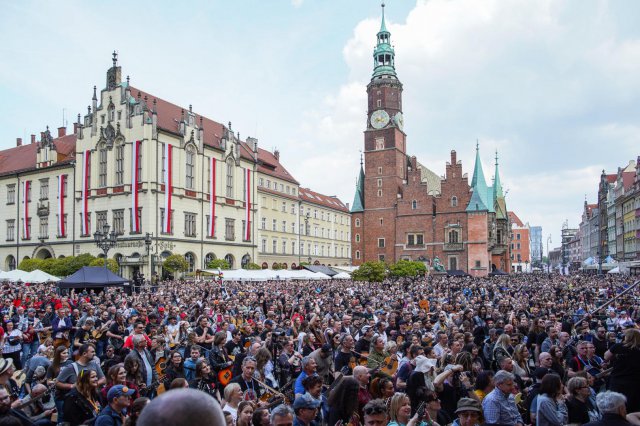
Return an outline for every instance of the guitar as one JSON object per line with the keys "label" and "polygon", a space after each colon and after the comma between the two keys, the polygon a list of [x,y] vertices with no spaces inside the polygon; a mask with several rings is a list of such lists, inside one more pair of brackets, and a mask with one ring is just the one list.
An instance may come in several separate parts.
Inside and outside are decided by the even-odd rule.
{"label": "guitar", "polygon": [[391,376],[396,373],[396,372],[398,368],[398,362],[397,358],[393,360],[390,355],[389,357],[384,358],[384,364],[380,366],[380,371],[385,374],[389,376]]}
{"label": "guitar", "polygon": [[159,375],[157,379],[150,384],[150,385],[143,389],[140,389],[140,394],[147,395],[151,395],[157,388],[159,392],[160,393],[160,387],[162,387],[163,388],[162,392],[164,392],[164,380],[166,379],[166,375]]}
{"label": "guitar", "polygon": [[31,398],[27,401],[22,403],[15,407],[13,408],[19,410],[48,396],[53,392],[55,391],[55,383],[51,383],[50,385],[49,383],[47,390],[43,393],[37,396],[38,397]]}
{"label": "guitar", "polygon": [[159,375],[164,373],[165,370],[167,366],[167,362],[166,357],[162,356],[156,361],[155,366],[156,371]]}
{"label": "guitar", "polygon": [[227,385],[231,380],[233,377],[232,373],[233,365],[219,371],[217,375],[218,379],[220,383],[223,387]]}

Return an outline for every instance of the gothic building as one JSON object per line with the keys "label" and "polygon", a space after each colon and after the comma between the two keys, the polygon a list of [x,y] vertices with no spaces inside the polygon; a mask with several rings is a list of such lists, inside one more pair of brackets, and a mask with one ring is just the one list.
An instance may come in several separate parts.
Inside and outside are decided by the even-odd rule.
{"label": "gothic building", "polygon": [[498,168],[498,159],[496,154],[494,182],[490,187],[485,179],[477,146],[474,172],[471,184],[453,150],[444,175],[440,176],[419,163],[416,157],[408,154],[406,134],[403,129],[402,98],[403,86],[396,73],[394,49],[391,44],[391,34],[386,28],[383,5],[382,21],[373,55],[374,61],[373,75],[367,87],[368,109],[366,128],[364,132],[364,162],[361,167],[352,208],[352,261],[354,265],[377,260],[392,262],[402,259],[419,260],[446,270],[461,270],[475,276],[482,276],[496,270],[510,271],[509,241],[510,229],[506,205]]}

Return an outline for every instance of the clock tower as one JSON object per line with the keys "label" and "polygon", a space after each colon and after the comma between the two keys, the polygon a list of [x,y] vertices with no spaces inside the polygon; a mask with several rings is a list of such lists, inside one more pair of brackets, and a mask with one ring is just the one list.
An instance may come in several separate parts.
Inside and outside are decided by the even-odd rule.
{"label": "clock tower", "polygon": [[[367,87],[368,103],[366,129],[364,133],[364,176],[361,175],[359,184],[362,209],[362,220],[364,229],[354,230],[360,240],[356,242],[354,249],[359,246],[361,261],[378,260],[395,261],[394,245],[395,237],[392,232],[397,206],[397,201],[401,196],[407,177],[406,136],[403,130],[402,99],[403,86],[397,77],[395,67],[395,53],[391,41],[391,35],[386,27],[383,2],[381,26],[377,36],[377,42],[373,52],[374,66],[371,80]],[[354,264],[359,263],[355,255]]]}

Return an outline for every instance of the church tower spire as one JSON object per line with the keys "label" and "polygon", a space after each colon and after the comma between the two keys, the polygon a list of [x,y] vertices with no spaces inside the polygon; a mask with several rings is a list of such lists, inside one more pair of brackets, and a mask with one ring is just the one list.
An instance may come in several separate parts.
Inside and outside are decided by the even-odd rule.
{"label": "church tower spire", "polygon": [[377,35],[377,44],[374,50],[373,56],[374,58],[374,68],[372,78],[379,78],[386,77],[397,78],[395,70],[395,53],[390,41],[391,34],[386,27],[384,10],[385,6],[384,1],[381,5],[382,11],[381,27]]}
{"label": "church tower spire", "polygon": [[479,149],[479,142],[476,145],[476,156],[473,176],[471,184],[472,196],[467,207],[466,211],[493,211],[488,201],[489,189],[487,186],[480,158]]}

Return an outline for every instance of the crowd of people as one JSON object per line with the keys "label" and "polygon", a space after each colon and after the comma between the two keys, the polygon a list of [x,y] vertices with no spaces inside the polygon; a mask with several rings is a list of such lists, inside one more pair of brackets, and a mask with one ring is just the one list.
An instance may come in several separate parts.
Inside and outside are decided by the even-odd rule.
{"label": "crowd of people", "polygon": [[147,425],[160,420],[167,424],[281,425],[391,425],[395,426],[550,425],[582,424],[597,425],[640,424],[640,304],[631,277],[567,276],[522,274],[513,276],[481,278],[435,276],[379,283],[316,281],[221,282],[211,281],[163,281],[130,295],[118,289],[60,294],[52,285],[3,283],[0,298],[0,349],[0,425]]}

